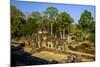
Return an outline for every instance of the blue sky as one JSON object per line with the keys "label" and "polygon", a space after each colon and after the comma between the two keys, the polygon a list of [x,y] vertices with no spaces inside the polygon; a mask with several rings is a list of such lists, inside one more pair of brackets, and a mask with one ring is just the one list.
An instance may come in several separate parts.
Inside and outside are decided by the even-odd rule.
{"label": "blue sky", "polygon": [[30,14],[34,11],[37,11],[42,12],[46,10],[46,8],[50,7],[51,6],[56,7],[59,11],[60,12],[65,12],[69,13],[72,18],[73,18],[75,23],[78,23],[78,21],[82,12],[85,10],[86,10],[90,11],[93,17],[95,18],[95,6],[85,5],[79,5],[65,4],[59,4],[51,3],[47,3],[33,2],[20,1],[16,1],[12,0],[11,5],[13,5],[17,7],[19,9],[25,14]]}

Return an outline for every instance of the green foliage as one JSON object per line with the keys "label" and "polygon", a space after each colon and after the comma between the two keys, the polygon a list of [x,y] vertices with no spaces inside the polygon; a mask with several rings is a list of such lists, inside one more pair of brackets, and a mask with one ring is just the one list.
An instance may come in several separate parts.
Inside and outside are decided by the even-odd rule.
{"label": "green foliage", "polygon": [[25,35],[30,35],[34,32],[37,32],[37,26],[38,26],[35,21],[34,19],[30,18],[29,17],[27,23],[22,26],[20,30],[20,35],[27,36]]}
{"label": "green foliage", "polygon": [[40,12],[36,11],[37,12],[32,12],[31,17],[32,18],[35,20],[39,20],[41,16]]}
{"label": "green foliage", "polygon": [[83,34],[81,30],[76,30],[74,34],[76,37],[76,41],[82,41],[83,40],[82,36]]}
{"label": "green foliage", "polygon": [[94,43],[95,45],[95,34],[91,34],[89,37],[90,42]]}
{"label": "green foliage", "polygon": [[68,27],[73,21],[73,20],[69,14],[65,12],[63,12],[59,14],[57,20],[60,28],[63,28],[61,29]]}
{"label": "green foliage", "polygon": [[18,17],[23,17],[24,15],[21,11],[14,6],[11,6],[11,17],[17,18]]}
{"label": "green foliage", "polygon": [[18,33],[22,25],[22,23],[23,25],[25,20],[24,19],[24,14],[18,9],[14,6],[11,6],[11,31],[12,37],[14,37],[18,36]]}
{"label": "green foliage", "polygon": [[42,31],[43,30],[46,28],[47,28],[48,23],[47,22],[48,20],[45,14],[44,13],[43,17],[41,13],[36,11],[37,12],[32,12],[31,16],[35,21],[37,25],[37,29]]}
{"label": "green foliage", "polygon": [[[12,37],[21,36],[33,35],[31,34],[33,33],[37,33],[38,31],[39,30],[44,31],[44,30],[49,32],[50,30],[51,35],[55,35],[54,34],[60,37],[64,37],[66,31],[68,31],[67,33],[69,34],[69,30],[72,34],[73,35],[75,35],[76,39],[76,41],[83,41],[83,37],[84,33],[85,35],[90,34],[89,37],[89,41],[93,43],[95,42],[95,23],[94,19],[89,11],[85,10],[81,15],[79,21],[79,23],[77,24],[72,24],[74,21],[72,17],[67,12],[63,12],[59,13],[57,8],[53,7],[48,7],[43,13],[37,12],[39,11],[32,12],[30,16],[28,17],[24,15],[21,11],[14,6],[11,6],[11,33]],[[26,19],[24,18],[27,17]]]}
{"label": "green foliage", "polygon": [[86,10],[81,14],[80,20],[79,18],[79,22],[80,28],[84,31],[89,32],[89,28],[92,22],[93,22],[93,18],[90,12]]}
{"label": "green foliage", "polygon": [[48,19],[53,20],[51,19],[55,20],[57,16],[58,12],[58,9],[54,7],[48,7],[46,11],[46,13],[48,17]]}
{"label": "green foliage", "polygon": [[89,32],[93,34],[95,34],[95,22],[94,21],[90,23],[89,30],[90,28]]}

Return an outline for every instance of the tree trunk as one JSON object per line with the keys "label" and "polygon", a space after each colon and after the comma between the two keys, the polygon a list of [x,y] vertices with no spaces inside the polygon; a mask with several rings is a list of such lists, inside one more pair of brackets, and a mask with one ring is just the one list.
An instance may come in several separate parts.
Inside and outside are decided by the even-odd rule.
{"label": "tree trunk", "polygon": [[60,36],[62,40],[62,32],[60,30]]}
{"label": "tree trunk", "polygon": [[63,40],[65,37],[65,29],[63,29]]}
{"label": "tree trunk", "polygon": [[53,33],[53,24],[51,24],[51,36]]}

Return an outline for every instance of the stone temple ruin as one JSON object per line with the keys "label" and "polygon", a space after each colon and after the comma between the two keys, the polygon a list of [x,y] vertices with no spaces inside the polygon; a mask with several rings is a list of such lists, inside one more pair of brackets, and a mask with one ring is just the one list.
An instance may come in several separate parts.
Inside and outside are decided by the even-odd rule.
{"label": "stone temple ruin", "polygon": [[[61,39],[61,38],[54,35],[51,36],[51,35],[46,32],[41,32],[43,33],[34,33],[30,36],[28,36],[24,38],[19,38],[21,39],[17,38],[19,39],[17,40],[16,39],[14,43],[17,41],[19,45],[21,44],[19,43],[24,43],[24,45],[25,45],[23,49],[25,53],[26,52],[29,52],[27,53],[33,54],[37,52],[46,50],[47,52],[47,50],[52,52],[53,50],[54,53],[58,53],[61,54],[59,53],[63,54],[63,52],[66,56],[69,55],[68,59],[64,61],[69,62],[77,62],[82,60],[81,59],[82,59],[86,58],[87,59],[88,58],[90,62],[92,58],[93,61],[94,59],[94,55],[88,54],[83,53],[75,51],[75,52],[68,47],[70,46],[75,47],[79,45],[79,44],[75,42],[75,40],[74,36],[69,35],[67,36],[65,37],[67,38]],[[12,41],[12,45],[15,46],[15,44],[14,45]],[[80,56],[81,58],[80,60]],[[83,60],[81,61],[85,61]]]}
{"label": "stone temple ruin", "polygon": [[[70,38],[69,36],[67,40],[67,38],[63,39],[60,38],[53,35],[52,36],[45,32],[46,33],[33,33],[32,36],[28,36],[26,40],[25,39],[25,44],[32,47],[33,51],[35,49],[41,48],[54,49],[56,50],[65,51],[69,49],[68,46],[68,41]],[[70,39],[70,41],[71,41],[71,40]]]}

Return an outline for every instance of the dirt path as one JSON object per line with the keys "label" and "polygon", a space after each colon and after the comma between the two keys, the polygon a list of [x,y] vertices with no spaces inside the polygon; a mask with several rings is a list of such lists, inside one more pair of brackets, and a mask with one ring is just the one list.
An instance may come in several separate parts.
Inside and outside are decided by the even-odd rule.
{"label": "dirt path", "polygon": [[55,60],[60,61],[64,61],[62,60],[67,59],[67,55],[61,54],[56,54],[52,52],[46,51],[41,51],[41,52],[33,54],[31,55],[34,56],[39,57],[50,61]]}
{"label": "dirt path", "polygon": [[65,61],[69,58],[67,57],[71,55],[69,54],[69,53],[74,54],[78,54],[76,55],[81,58],[81,60],[85,62],[90,61],[94,61],[94,59],[83,57],[84,56],[94,57],[94,55],[83,53],[78,52],[69,50],[68,52],[70,52],[67,54],[60,54],[47,51],[43,51],[32,54],[32,56],[34,56],[45,59],[46,60],[51,61],[55,60],[61,62],[61,63],[65,63]]}

